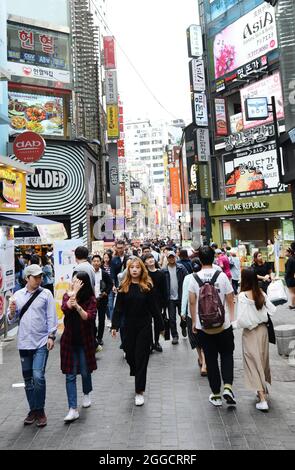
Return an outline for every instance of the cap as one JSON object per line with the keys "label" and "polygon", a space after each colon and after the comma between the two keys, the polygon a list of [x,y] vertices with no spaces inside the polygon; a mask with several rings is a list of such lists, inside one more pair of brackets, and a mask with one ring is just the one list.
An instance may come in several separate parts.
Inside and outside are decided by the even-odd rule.
{"label": "cap", "polygon": [[24,275],[25,277],[32,276],[37,276],[41,274],[43,274],[42,268],[39,265],[35,264],[31,264],[26,267],[24,271]]}
{"label": "cap", "polygon": [[217,248],[215,251],[216,254],[221,254],[222,252],[222,250]]}
{"label": "cap", "polygon": [[171,256],[172,256],[176,257],[176,253],[174,251],[170,251],[169,253],[168,251],[167,258]]}

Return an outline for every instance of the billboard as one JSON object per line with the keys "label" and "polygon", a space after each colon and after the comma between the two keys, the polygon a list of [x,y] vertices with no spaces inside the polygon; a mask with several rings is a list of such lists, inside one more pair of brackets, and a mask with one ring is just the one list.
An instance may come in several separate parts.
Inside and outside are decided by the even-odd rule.
{"label": "billboard", "polygon": [[55,86],[58,87],[58,82],[65,84],[71,83],[69,45],[69,35],[64,33],[39,28],[19,23],[8,22],[7,27],[7,67],[9,72],[14,76],[45,80],[55,82]]}
{"label": "billboard", "polygon": [[216,79],[234,71],[244,65],[277,48],[278,46],[275,13],[275,8],[267,3],[264,3],[243,16],[216,35],[213,42],[213,50],[215,74]]}
{"label": "billboard", "polygon": [[26,92],[25,93],[11,90],[10,89],[8,94],[9,100],[8,106],[9,128],[9,133],[11,134],[29,131],[44,135],[57,136],[64,136],[64,127],[63,108],[64,110],[63,98],[51,95],[47,96]]}
{"label": "billboard", "polygon": [[232,153],[223,155],[224,163],[225,185],[225,191],[226,197],[242,197],[267,194],[273,194],[284,191],[288,188],[280,183],[277,161],[276,142],[270,142],[239,150]]}
{"label": "billboard", "polygon": [[279,70],[277,72],[240,90],[244,127],[244,129],[248,129],[257,126],[259,126],[273,122],[273,116],[271,112],[268,118],[264,120],[256,120],[247,121],[246,119],[245,100],[248,98],[257,98],[268,97],[268,103],[271,104],[271,97],[275,95],[276,103],[276,110],[278,119],[284,119],[284,105],[283,100],[281,80]]}

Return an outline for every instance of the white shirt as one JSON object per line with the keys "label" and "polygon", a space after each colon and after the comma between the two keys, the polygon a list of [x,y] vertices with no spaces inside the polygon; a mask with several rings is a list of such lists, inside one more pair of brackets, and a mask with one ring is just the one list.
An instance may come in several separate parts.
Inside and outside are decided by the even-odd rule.
{"label": "white shirt", "polygon": [[[225,304],[225,296],[233,292],[233,288],[228,278],[224,272],[221,272],[216,282],[215,281],[215,286],[219,293],[220,298],[223,305]],[[200,287],[196,280],[192,277],[189,287],[189,292],[196,294],[197,298],[196,307],[196,328],[200,330],[203,329],[201,325],[198,313],[198,299]],[[203,281],[207,282],[211,280],[213,276],[216,271],[220,271],[220,268],[216,266],[212,266],[212,268],[203,269],[197,273],[198,277]],[[225,321],[223,325],[223,329],[228,329],[231,325],[228,309],[225,309]]]}
{"label": "white shirt", "polygon": [[100,269],[97,271],[95,271],[95,297],[98,298],[100,296],[101,292],[101,288],[102,274],[102,270]]}
{"label": "white shirt", "polygon": [[247,297],[245,292],[241,292],[238,297],[237,320],[233,323],[238,328],[245,328],[249,330],[256,328],[259,324],[268,322],[268,318],[267,313],[271,316],[275,313],[276,307],[270,302],[264,293],[265,300],[265,304],[261,310],[257,310],[255,305],[255,301]]}

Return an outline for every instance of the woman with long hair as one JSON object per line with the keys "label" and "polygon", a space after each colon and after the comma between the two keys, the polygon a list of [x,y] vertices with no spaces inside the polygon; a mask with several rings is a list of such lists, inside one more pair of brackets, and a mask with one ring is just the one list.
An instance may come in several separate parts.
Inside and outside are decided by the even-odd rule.
{"label": "woman with long hair", "polygon": [[259,286],[257,277],[255,273],[252,269],[243,269],[241,275],[241,291],[238,297],[237,320],[237,328],[243,328],[242,342],[244,370],[246,386],[250,389],[256,391],[259,401],[256,405],[257,410],[268,411],[267,394],[267,383],[271,385],[271,376],[269,362],[269,343],[267,326],[268,320],[268,314],[273,315],[277,308],[269,301],[266,295]]}
{"label": "woman with long hair", "polygon": [[258,251],[254,253],[253,260],[252,268],[257,276],[258,282],[259,287],[266,293],[269,285],[272,280],[271,276],[272,270],[271,265],[267,262],[264,261],[262,253]]}
{"label": "woman with long hair", "polygon": [[[117,297],[112,320],[112,336],[115,338],[120,327],[121,316],[124,315],[124,333],[123,348],[126,354],[126,359],[130,367],[130,375],[135,377],[135,402],[136,406],[140,406],[144,404],[144,399],[143,395],[146,385],[146,377],[147,369],[150,353],[150,346],[152,339],[152,316],[157,324],[162,325],[162,321],[159,308],[156,303],[153,291],[153,283],[144,264],[140,258],[135,258],[128,262],[126,275],[122,281]],[[159,326],[159,331],[163,331],[163,326]]]}
{"label": "woman with long hair", "polygon": [[66,388],[68,400],[69,412],[63,421],[68,422],[76,420],[79,416],[77,405],[77,393],[76,378],[79,373],[82,377],[82,387],[84,396],[82,407],[87,408],[92,404],[89,395],[92,390],[91,372],[97,368],[95,354],[95,338],[93,325],[96,317],[96,302],[89,276],[86,272],[78,272],[73,274],[72,291],[63,295],[62,308],[64,315],[64,331],[61,338],[61,347],[60,351],[61,359],[61,370],[66,376]]}

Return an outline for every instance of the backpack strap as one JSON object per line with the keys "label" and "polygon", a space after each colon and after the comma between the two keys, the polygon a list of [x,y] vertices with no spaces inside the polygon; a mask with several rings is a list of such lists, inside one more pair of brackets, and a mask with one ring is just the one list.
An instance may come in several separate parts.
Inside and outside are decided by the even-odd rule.
{"label": "backpack strap", "polygon": [[214,285],[222,271],[217,270],[214,274],[212,278],[211,279],[210,284],[214,286]]}
{"label": "backpack strap", "polygon": [[40,288],[35,291],[35,292],[26,303],[22,308],[20,312],[19,318],[19,322],[23,316],[37,297],[43,290],[44,289]]}
{"label": "backpack strap", "polygon": [[195,280],[198,284],[200,288],[205,285],[204,284],[204,283],[196,273],[194,273],[193,276]]}

